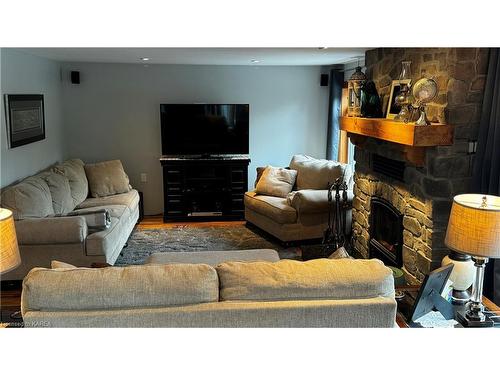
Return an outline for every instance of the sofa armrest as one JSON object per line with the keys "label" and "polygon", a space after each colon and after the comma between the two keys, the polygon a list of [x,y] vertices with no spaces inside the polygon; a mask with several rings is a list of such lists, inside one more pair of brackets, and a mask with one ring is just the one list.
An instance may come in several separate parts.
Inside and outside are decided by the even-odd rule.
{"label": "sofa armrest", "polygon": [[302,190],[294,191],[289,194],[287,199],[289,204],[299,213],[305,213],[309,214],[314,213],[322,213],[327,212],[329,208],[328,195],[328,190],[320,190],[304,189]]}
{"label": "sofa armrest", "polygon": [[88,233],[87,225],[84,217],[78,216],[70,217],[54,217],[34,219],[27,219],[16,221],[15,224],[17,234],[17,238],[20,245],[56,244],[73,243],[81,243],[85,241]]}
{"label": "sofa armrest", "polygon": [[[304,190],[294,191],[289,194],[287,199],[288,203],[300,213],[304,213],[308,214],[328,212],[329,208],[328,195],[328,190],[322,190],[302,189]],[[353,190],[347,190],[347,200],[349,207],[352,207],[353,194]]]}

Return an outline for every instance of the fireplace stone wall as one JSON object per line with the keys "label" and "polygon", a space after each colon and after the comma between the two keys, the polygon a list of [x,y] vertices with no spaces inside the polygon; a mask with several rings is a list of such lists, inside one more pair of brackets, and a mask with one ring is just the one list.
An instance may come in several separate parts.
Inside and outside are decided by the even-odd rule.
{"label": "fireplace stone wall", "polygon": [[[439,93],[435,103],[428,105],[427,114],[431,121],[454,125],[454,143],[450,146],[431,147],[427,149],[425,165],[420,168],[406,161],[401,145],[374,139],[370,139],[355,148],[356,169],[353,208],[354,247],[362,256],[367,257],[370,237],[370,199],[375,196],[386,199],[403,214],[403,270],[409,282],[419,283],[429,271],[438,267],[442,259],[449,251],[443,243],[453,196],[467,191],[472,172],[473,154],[468,153],[469,143],[477,138],[487,68],[488,48],[381,48],[367,51],[365,56],[367,77],[375,82],[383,103],[387,103],[392,80],[398,77],[402,60],[412,60],[412,77],[414,81],[424,76],[433,77],[438,83]],[[373,171],[371,164],[373,154],[407,162],[403,182]]]}

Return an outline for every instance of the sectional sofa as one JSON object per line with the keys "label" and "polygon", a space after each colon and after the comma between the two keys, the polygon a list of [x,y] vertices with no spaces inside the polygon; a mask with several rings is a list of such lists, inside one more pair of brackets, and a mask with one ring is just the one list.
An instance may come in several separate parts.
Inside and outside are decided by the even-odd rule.
{"label": "sectional sofa", "polygon": [[[1,206],[13,211],[22,264],[14,270],[2,276],[2,280],[21,280],[33,267],[49,267],[52,260],[57,259],[80,266],[89,266],[94,262],[102,262],[114,264],[133,229],[139,217],[139,196],[137,191],[130,188],[129,192],[94,198],[89,196],[89,185],[83,162],[78,159],[72,159],[52,167],[11,186],[1,189]],[[111,217],[111,223],[108,229],[95,232],[90,232],[85,218],[81,216],[67,216],[71,213],[81,213],[97,209],[107,209]],[[102,179],[109,178],[102,175]]]}

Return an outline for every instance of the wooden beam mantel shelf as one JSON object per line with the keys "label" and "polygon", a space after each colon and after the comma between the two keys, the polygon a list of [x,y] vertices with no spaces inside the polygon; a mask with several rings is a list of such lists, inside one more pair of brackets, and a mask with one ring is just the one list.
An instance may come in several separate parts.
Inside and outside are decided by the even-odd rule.
{"label": "wooden beam mantel shelf", "polygon": [[424,165],[425,161],[425,151],[427,147],[452,145],[453,141],[453,126],[440,124],[432,124],[428,126],[419,126],[412,123],[405,123],[393,121],[388,119],[375,118],[340,117],[340,129],[347,132],[353,143],[361,147],[367,138],[374,138],[402,145],[408,161],[420,166]]}

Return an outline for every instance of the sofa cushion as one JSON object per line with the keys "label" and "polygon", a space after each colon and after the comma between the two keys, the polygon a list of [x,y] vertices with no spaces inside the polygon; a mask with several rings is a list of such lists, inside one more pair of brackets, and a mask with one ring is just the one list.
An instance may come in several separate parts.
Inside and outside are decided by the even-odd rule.
{"label": "sofa cushion", "polygon": [[244,198],[245,207],[261,214],[281,224],[291,223],[295,223],[297,219],[297,213],[295,209],[288,204],[286,198],[274,197],[273,196],[259,195],[254,192],[246,192]]}
{"label": "sofa cushion", "polygon": [[317,159],[304,155],[294,155],[290,163],[290,168],[297,171],[297,179],[296,188],[297,190],[308,189],[328,189],[331,184],[338,178],[343,176],[346,166],[346,164],[323,159]]}
{"label": "sofa cushion", "polygon": [[88,196],[88,181],[85,172],[84,167],[84,163],[79,159],[73,159],[65,161],[64,163],[55,166],[53,169],[55,172],[64,175],[68,179],[74,204],[76,206],[83,202]]}
{"label": "sofa cushion", "polygon": [[379,296],[385,296],[390,297],[394,295],[394,282],[391,270],[385,266],[381,261],[376,259],[366,260],[340,259],[333,260],[327,259],[317,259],[304,262],[292,260],[282,260],[274,263],[264,262],[247,263],[243,262],[225,262],[216,267],[220,282],[220,300],[258,300],[262,301],[279,300],[343,299],[373,298]]}
{"label": "sofa cushion", "polygon": [[43,218],[54,214],[51,195],[49,187],[43,178],[38,175],[27,178],[15,185],[3,189],[1,196],[1,201],[2,207],[9,209],[13,212],[13,216],[15,220],[19,220],[33,218]]}
{"label": "sofa cushion", "polygon": [[288,169],[269,166],[267,166],[257,184],[255,190],[257,194],[260,194],[285,198],[291,192],[296,180],[297,171]]}
{"label": "sofa cushion", "polygon": [[[27,310],[53,311],[72,310],[101,310],[146,307],[159,307],[187,305],[218,301],[219,283],[217,273],[212,266],[201,264],[170,264],[168,265],[156,265],[96,268],[54,269],[36,268],[30,271],[23,282],[22,304],[23,312]],[[63,284],[65,289],[60,289]]]}
{"label": "sofa cushion", "polygon": [[328,200],[328,190],[315,190],[305,189],[303,190],[295,191],[290,193],[287,198],[288,203],[293,207],[300,213],[321,213],[328,212],[330,206]]}
{"label": "sofa cushion", "polygon": [[139,202],[139,195],[137,191],[133,189],[126,193],[111,196],[95,198],[89,198],[87,199],[76,207],[78,209],[94,207],[108,206],[113,205],[122,205],[127,207],[131,211],[135,210]]}
{"label": "sofa cushion", "polygon": [[127,192],[131,190],[129,183],[129,179],[123,168],[122,164],[120,160],[113,160],[92,164],[86,164],[84,167],[89,184],[90,192],[91,196],[95,198],[108,196]]}
{"label": "sofa cushion", "polygon": [[66,176],[50,171],[47,172],[40,175],[45,180],[50,190],[54,212],[56,214],[60,215],[64,215],[70,212],[74,209],[76,205],[72,197],[71,192],[69,181]]}

